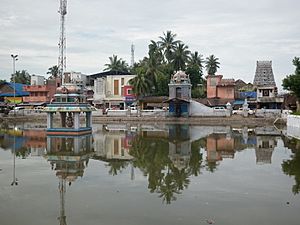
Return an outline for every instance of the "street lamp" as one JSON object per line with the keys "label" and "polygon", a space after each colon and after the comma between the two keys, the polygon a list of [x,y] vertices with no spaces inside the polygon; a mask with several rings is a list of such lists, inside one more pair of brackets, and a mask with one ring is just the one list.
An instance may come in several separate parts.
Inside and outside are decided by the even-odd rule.
{"label": "street lamp", "polygon": [[15,63],[18,59],[18,57],[17,59],[18,55],[15,55],[11,54],[11,55],[13,62],[13,75],[14,91],[14,116],[15,116],[16,100],[15,101],[16,93],[16,84],[15,80],[16,74],[15,67]]}

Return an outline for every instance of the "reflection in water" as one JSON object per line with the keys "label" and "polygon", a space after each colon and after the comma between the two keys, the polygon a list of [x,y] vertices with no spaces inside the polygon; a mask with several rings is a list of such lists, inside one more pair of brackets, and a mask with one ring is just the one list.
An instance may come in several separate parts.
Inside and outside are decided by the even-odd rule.
{"label": "reflection in water", "polygon": [[282,169],[284,173],[290,176],[294,176],[295,182],[295,183],[292,188],[292,192],[295,194],[299,194],[300,190],[300,140],[294,139],[288,140],[290,139],[284,138],[284,140],[285,146],[292,150],[292,154],[291,159],[283,161],[282,165]]}
{"label": "reflection in water", "polygon": [[[61,212],[60,221],[62,225],[66,223],[64,208],[66,185],[75,181],[78,177],[82,177],[90,159],[104,161],[110,175],[119,175],[125,168],[130,168],[130,179],[134,179],[136,170],[140,170],[147,178],[149,191],[158,195],[165,203],[169,204],[177,198],[189,185],[193,176],[199,176],[203,171],[214,172],[218,169],[223,160],[231,160],[235,158],[235,154],[246,149],[252,150],[255,155],[257,165],[268,164],[272,163],[272,155],[280,137],[277,130],[270,128],[262,128],[250,129],[246,127],[241,129],[233,129],[229,127],[206,127],[182,125],[142,125],[135,126],[115,124],[117,125],[100,126],[92,136],[66,137],[48,137],[43,129],[14,129],[8,127],[0,131],[0,147],[5,150],[13,148],[16,157],[25,158],[29,156],[45,156],[50,163],[52,169],[56,171],[56,175],[59,179],[59,187],[61,202]],[[284,173],[295,178],[296,183],[293,187],[293,193],[297,194],[300,190],[300,145],[299,141],[283,138],[285,145],[292,150],[292,157],[282,163],[282,169]],[[17,180],[14,175],[13,180]]]}
{"label": "reflection in water", "polygon": [[65,205],[66,183],[70,186],[78,177],[83,177],[84,169],[87,167],[89,159],[93,155],[92,140],[92,135],[85,135],[87,136],[63,137],[55,137],[47,136],[47,152],[46,156],[45,156],[50,163],[52,169],[56,171],[56,175],[59,179],[59,185],[58,187],[60,195],[60,215],[58,218],[60,225],[66,225]]}
{"label": "reflection in water", "polygon": [[[130,146],[135,134],[130,131],[126,131],[118,129],[112,129],[109,131],[106,129],[101,129],[94,133],[94,142],[95,150],[94,159],[104,161],[108,163],[106,165],[109,169],[109,174],[113,175],[117,175],[119,173],[128,166],[134,157],[129,154],[129,150]],[[131,178],[133,179],[134,175],[134,171],[132,169]]]}
{"label": "reflection in water", "polygon": [[256,163],[259,164],[271,164],[272,152],[273,154],[274,149],[277,145],[277,141],[274,136],[257,136],[257,144],[255,148],[256,158]]}
{"label": "reflection in water", "polygon": [[148,187],[151,193],[155,192],[168,204],[177,199],[176,195],[181,193],[189,185],[190,181],[189,177],[193,175],[197,176],[200,172],[202,158],[202,154],[200,152],[200,141],[195,141],[191,142],[190,135],[191,130],[189,126],[181,125],[170,125],[166,131],[167,132],[153,131],[142,131],[133,141],[132,146],[130,149],[130,153],[134,158],[134,166],[142,170],[145,176],[148,176]]}

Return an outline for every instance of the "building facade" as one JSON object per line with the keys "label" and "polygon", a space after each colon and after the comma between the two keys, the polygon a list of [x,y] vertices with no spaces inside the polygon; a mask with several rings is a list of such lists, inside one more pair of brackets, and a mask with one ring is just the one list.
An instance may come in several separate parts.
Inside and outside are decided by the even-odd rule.
{"label": "building facade", "polygon": [[3,102],[9,104],[18,104],[23,102],[23,98],[24,98],[27,96],[29,96],[29,92],[25,91],[24,90],[24,84],[9,82],[4,82],[0,84],[0,102]]}
{"label": "building facade", "polygon": [[132,104],[137,99],[133,93],[133,88],[130,84],[129,81],[137,76],[129,73],[121,73],[123,72],[114,73],[117,71],[108,71],[110,72],[105,72],[92,75],[89,76],[88,81],[90,87],[87,87],[93,89],[94,93],[93,98],[93,104],[98,108],[107,108],[124,109],[128,106]]}
{"label": "building facade", "polygon": [[235,80],[233,79],[223,79],[223,75],[208,75],[207,78],[207,98],[216,98],[233,100],[235,97]]}
{"label": "building facade", "polygon": [[253,85],[255,86],[257,94],[257,107],[258,109],[262,108],[271,109],[281,109],[284,100],[283,98],[278,96],[277,87],[275,81],[273,72],[272,67],[272,61],[257,61],[255,76]]}
{"label": "building facade", "polygon": [[46,83],[42,85],[37,85],[38,81],[36,80],[32,80],[32,84],[30,85],[24,86],[24,91],[28,92],[29,94],[29,96],[24,97],[24,103],[35,104],[49,103],[53,97],[56,91],[56,88],[61,86],[61,79],[59,78],[55,78],[57,79],[51,79],[46,81]]}
{"label": "building facade", "polygon": [[169,89],[169,116],[175,116],[179,117],[182,116],[187,117],[189,116],[190,108],[189,110],[190,105],[191,95],[191,88],[192,86],[190,80],[189,75],[182,71],[178,71],[172,76],[169,85],[168,83]]}

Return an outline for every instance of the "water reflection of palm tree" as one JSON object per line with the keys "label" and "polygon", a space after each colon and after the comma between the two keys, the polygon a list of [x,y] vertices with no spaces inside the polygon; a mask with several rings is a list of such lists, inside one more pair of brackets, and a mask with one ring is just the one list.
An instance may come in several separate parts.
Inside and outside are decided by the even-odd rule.
{"label": "water reflection of palm tree", "polygon": [[173,175],[169,173],[169,170],[167,174],[162,180],[162,184],[161,182],[158,192],[159,194],[160,192],[159,198],[160,196],[163,200],[163,202],[165,202],[168,204],[172,203],[171,202],[171,201],[175,201],[177,199],[175,195],[174,197],[174,194],[179,194],[180,192],[178,189],[178,188],[174,179]]}
{"label": "water reflection of palm tree", "polygon": [[200,170],[202,167],[201,162],[202,164],[202,153],[200,153],[200,149],[203,144],[201,141],[201,140],[197,141],[196,141],[191,144],[191,155],[189,163],[189,174],[192,175],[197,176],[200,174]]}
{"label": "water reflection of palm tree", "polygon": [[183,190],[187,188],[190,182],[189,178],[189,174],[185,171],[187,170],[185,169],[180,170],[175,167],[174,168],[173,166],[172,171],[176,185],[178,190]]}
{"label": "water reflection of palm tree", "polygon": [[214,162],[209,162],[209,160],[206,164],[206,167],[208,171],[213,173],[213,171],[214,173],[216,169],[218,164],[216,163],[218,162],[212,161]]}
{"label": "water reflection of palm tree", "polygon": [[285,144],[291,149],[294,154],[293,154],[291,159],[283,161],[282,165],[282,169],[284,173],[290,176],[294,176],[295,182],[295,183],[292,188],[292,192],[295,194],[299,194],[300,190],[300,141],[296,139],[291,139],[293,140],[285,140]]}
{"label": "water reflection of palm tree", "polygon": [[188,187],[189,183],[190,183],[189,176],[190,175],[189,171],[199,171],[201,161],[200,159],[201,157],[199,150],[194,152],[194,155],[199,154],[200,156],[197,156],[198,164],[194,162],[195,168],[191,170],[187,168],[179,169],[175,166],[169,157],[169,143],[167,139],[162,139],[158,140],[153,138],[147,137],[138,136],[133,140],[131,149],[130,150],[130,154],[135,158],[134,162],[134,166],[139,168],[143,172],[145,176],[148,176],[148,187],[151,193],[156,192],[160,194],[159,197],[163,198],[163,202],[169,204],[176,199],[176,194],[180,194],[182,190]]}
{"label": "water reflection of palm tree", "polygon": [[128,166],[129,162],[127,161],[115,159],[111,159],[113,160],[109,160],[108,164],[106,165],[110,167],[109,172],[110,175],[114,175],[113,176],[118,174],[118,172],[120,172],[125,168]]}

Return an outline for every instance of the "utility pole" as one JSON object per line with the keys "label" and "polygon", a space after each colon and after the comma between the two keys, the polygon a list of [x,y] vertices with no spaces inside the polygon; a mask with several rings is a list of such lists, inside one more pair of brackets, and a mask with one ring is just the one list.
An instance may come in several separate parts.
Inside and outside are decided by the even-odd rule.
{"label": "utility pole", "polygon": [[58,43],[59,48],[58,67],[58,74],[61,78],[62,79],[62,83],[64,83],[63,75],[66,69],[66,44],[65,25],[65,17],[67,13],[67,0],[60,0],[60,5],[58,13],[60,14],[60,32],[59,45]]}
{"label": "utility pole", "polygon": [[11,55],[13,62],[13,75],[14,91],[14,117],[16,112],[15,110],[16,106],[16,98],[15,100],[16,96],[16,79],[15,81],[16,76],[15,63],[18,59],[18,57],[17,59],[18,55],[15,55],[11,54]]}
{"label": "utility pole", "polygon": [[131,46],[131,67],[135,66],[134,65],[134,55],[135,47],[133,43]]}

